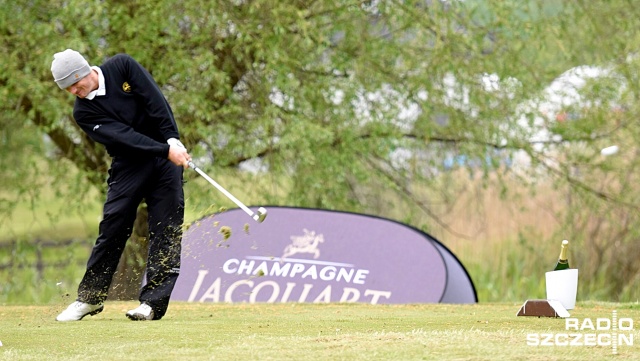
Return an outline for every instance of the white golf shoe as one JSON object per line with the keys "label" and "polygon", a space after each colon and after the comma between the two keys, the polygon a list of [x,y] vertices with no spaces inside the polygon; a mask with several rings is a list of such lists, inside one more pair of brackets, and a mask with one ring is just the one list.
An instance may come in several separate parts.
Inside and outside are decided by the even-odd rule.
{"label": "white golf shoe", "polygon": [[138,307],[134,309],[127,312],[126,315],[129,319],[136,321],[147,320],[154,320],[154,314],[153,309],[149,305],[145,303],[141,303]]}
{"label": "white golf shoe", "polygon": [[104,307],[102,304],[94,305],[78,301],[76,301],[71,304],[61,313],[56,317],[57,321],[65,322],[70,321],[79,321],[84,317],[88,315],[92,316],[97,314],[103,311]]}

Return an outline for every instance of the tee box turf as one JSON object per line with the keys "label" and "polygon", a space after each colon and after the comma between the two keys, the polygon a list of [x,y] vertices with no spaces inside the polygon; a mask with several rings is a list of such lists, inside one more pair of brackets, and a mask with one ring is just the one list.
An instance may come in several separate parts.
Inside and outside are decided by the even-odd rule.
{"label": "tee box turf", "polygon": [[522,306],[518,312],[516,316],[526,316],[549,317],[558,317],[565,318],[570,316],[569,312],[565,308],[560,302],[555,300],[539,299],[534,299],[532,300],[527,300]]}

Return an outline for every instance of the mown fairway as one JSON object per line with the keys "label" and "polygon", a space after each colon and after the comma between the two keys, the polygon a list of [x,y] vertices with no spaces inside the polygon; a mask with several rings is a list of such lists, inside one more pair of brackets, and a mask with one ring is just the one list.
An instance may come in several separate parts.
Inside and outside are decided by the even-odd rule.
{"label": "mown fairway", "polygon": [[[632,318],[635,330],[629,332],[636,344],[618,346],[618,355],[613,355],[612,346],[527,346],[527,333],[565,333],[565,320],[557,318],[515,317],[522,304],[505,304],[450,305],[440,304],[418,305],[313,304],[194,304],[174,302],[163,320],[150,322],[131,322],[123,315],[136,302],[107,302],[104,313],[73,323],[60,323],[53,320],[66,304],[39,306],[0,306],[0,359],[7,360],[317,360],[636,360],[640,351],[639,338],[640,308],[638,304],[587,303],[578,305],[570,316],[581,319],[611,318],[614,309],[620,318]],[[572,332],[581,334],[609,332],[584,330]]]}

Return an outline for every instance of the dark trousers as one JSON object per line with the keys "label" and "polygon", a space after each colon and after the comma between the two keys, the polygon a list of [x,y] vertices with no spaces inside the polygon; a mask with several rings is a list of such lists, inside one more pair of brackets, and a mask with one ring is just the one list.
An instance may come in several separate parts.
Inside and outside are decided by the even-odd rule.
{"label": "dark trousers", "polygon": [[148,208],[148,222],[150,235],[145,284],[141,290],[139,300],[148,304],[153,308],[156,320],[160,318],[166,313],[171,293],[179,274],[182,230],[184,215],[183,168],[175,165],[166,159],[154,158],[139,160],[123,159],[118,157],[113,159],[109,172],[107,197],[104,205],[103,218],[99,227],[99,234],[88,261],[86,271],[78,289],[78,300],[92,304],[99,304],[106,300],[109,287],[128,239],[131,235],[139,204],[145,198]]}

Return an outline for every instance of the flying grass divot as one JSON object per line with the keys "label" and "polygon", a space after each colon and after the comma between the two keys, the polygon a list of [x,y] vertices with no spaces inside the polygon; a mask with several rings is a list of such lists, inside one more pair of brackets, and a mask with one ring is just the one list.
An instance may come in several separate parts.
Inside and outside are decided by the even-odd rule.
{"label": "flying grass divot", "polygon": [[231,236],[232,235],[232,231],[230,227],[226,226],[222,226],[219,231],[219,233],[223,235],[224,239],[224,240],[228,240]]}

